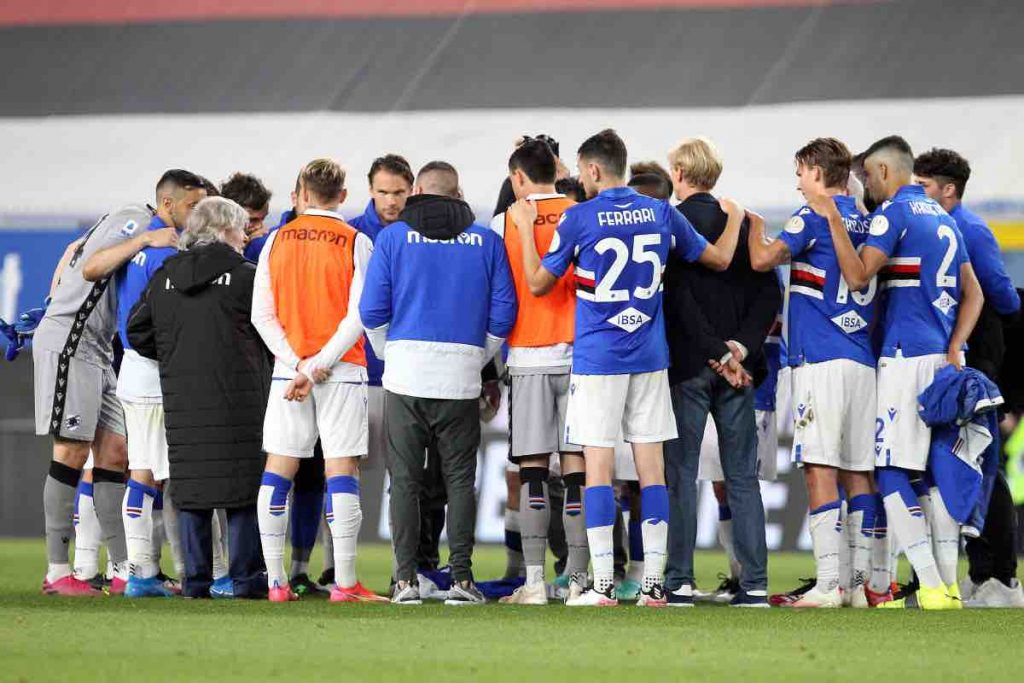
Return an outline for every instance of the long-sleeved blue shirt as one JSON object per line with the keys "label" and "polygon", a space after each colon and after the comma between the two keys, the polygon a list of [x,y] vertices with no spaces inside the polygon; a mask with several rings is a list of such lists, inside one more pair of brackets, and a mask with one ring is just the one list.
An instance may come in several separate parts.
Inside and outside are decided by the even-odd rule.
{"label": "long-sleeved blue shirt", "polygon": [[[385,227],[380,220],[375,207],[374,200],[371,199],[365,208],[364,213],[348,221],[350,225],[369,237],[371,243],[376,241],[377,236]],[[384,364],[376,355],[373,350],[372,344],[368,343],[365,346],[367,366],[368,385],[381,387],[384,369]]]}
{"label": "long-sleeved blue shirt", "polygon": [[967,252],[986,299],[1000,315],[1011,315],[1020,309],[1021,301],[1013,282],[1007,274],[997,241],[983,219],[960,203],[950,211],[966,243]]}
{"label": "long-sleeved blue shirt", "polygon": [[516,295],[504,245],[493,230],[474,224],[450,239],[430,239],[400,220],[378,233],[359,306],[361,319],[378,356],[386,362],[382,386],[393,393],[427,398],[456,399],[478,398],[481,390],[480,370],[513,328],[517,309]]}

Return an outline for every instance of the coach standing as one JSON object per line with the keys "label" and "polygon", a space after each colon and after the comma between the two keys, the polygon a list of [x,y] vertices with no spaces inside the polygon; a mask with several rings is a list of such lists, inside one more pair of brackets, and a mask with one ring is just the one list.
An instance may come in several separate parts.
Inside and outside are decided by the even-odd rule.
{"label": "coach standing", "polygon": [[[709,413],[714,420],[718,431],[722,465],[732,515],[736,553],[742,567],[741,589],[732,602],[738,606],[766,606],[767,559],[764,512],[757,473],[757,437],[750,372],[763,378],[767,369],[760,349],[781,305],[780,293],[774,274],[753,272],[747,250],[747,226],[744,220],[734,259],[727,270],[718,273],[692,264],[670,262],[665,276],[665,319],[671,357],[669,379],[679,438],[666,444],[665,463],[671,508],[666,583],[669,605],[691,605],[693,601],[693,557],[696,538],[696,481],[701,443]],[[680,210],[703,237],[714,243],[725,229],[727,215],[711,192],[722,170],[722,161],[709,141],[697,138],[683,141],[670,155],[672,179]],[[729,365],[724,377],[711,369],[709,361]]]}
{"label": "coach standing", "polygon": [[213,580],[211,523],[214,508],[227,509],[230,573],[235,597],[260,597],[266,594],[256,513],[256,502],[265,459],[262,450],[262,426],[272,368],[262,340],[250,321],[256,267],[241,256],[249,217],[241,207],[226,198],[206,198],[194,208],[179,244],[180,254],[168,258],[154,274],[128,319],[127,336],[136,352],[159,362],[161,387],[163,391],[170,470],[183,540],[186,570],[182,593],[188,597],[207,597]]}
{"label": "coach standing", "polygon": [[476,515],[474,484],[480,435],[481,369],[500,347],[515,322],[516,297],[504,245],[493,231],[475,224],[472,211],[460,197],[457,171],[447,163],[433,162],[422,169],[415,184],[423,193],[410,198],[398,221],[379,233],[360,302],[360,315],[377,356],[386,362],[383,380],[391,491],[390,506],[397,579],[392,601],[399,604],[420,604],[415,562],[420,523],[419,502],[423,483],[426,447],[435,440],[448,495],[448,532],[453,584],[446,604],[476,604],[486,601],[473,582],[471,564]]}

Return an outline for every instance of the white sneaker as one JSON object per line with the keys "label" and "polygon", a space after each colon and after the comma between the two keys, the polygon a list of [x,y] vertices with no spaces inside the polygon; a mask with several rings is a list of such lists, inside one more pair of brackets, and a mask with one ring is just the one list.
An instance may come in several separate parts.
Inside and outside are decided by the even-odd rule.
{"label": "white sneaker", "polygon": [[864,585],[863,584],[844,592],[843,598],[844,606],[856,609],[865,609],[869,607]]}
{"label": "white sneaker", "polygon": [[1013,579],[1011,586],[1007,586],[997,579],[991,578],[976,587],[971,599],[965,601],[965,606],[969,608],[1024,608],[1024,591],[1018,579]]}
{"label": "white sneaker", "polygon": [[959,589],[961,600],[968,601],[972,599],[980,584],[976,584],[971,580],[970,576],[965,576],[959,583]]}
{"label": "white sneaker", "polygon": [[790,606],[794,608],[838,608],[842,607],[842,598],[840,590],[838,586],[830,591],[822,591],[816,586],[807,592],[798,600]]}
{"label": "white sneaker", "polygon": [[419,591],[421,600],[446,600],[448,596],[448,591],[440,590],[435,582],[423,574],[417,573],[417,578],[419,585]]}
{"label": "white sneaker", "polygon": [[419,591],[418,586],[401,580],[394,588],[394,592],[391,601],[392,604],[403,605],[421,605],[422,602]]}
{"label": "white sneaker", "polygon": [[609,588],[608,593],[603,593],[592,588],[583,593],[579,597],[566,599],[566,606],[593,607],[612,607],[618,605],[618,601],[613,596],[612,588]]}
{"label": "white sneaker", "polygon": [[500,598],[499,602],[506,604],[529,605],[546,605],[548,600],[547,595],[547,586],[542,582],[530,585],[525,584],[516,589],[512,595]]}
{"label": "white sneaker", "polygon": [[578,573],[570,576],[570,581],[565,598],[566,605],[572,600],[577,600],[586,592],[587,580],[586,574]]}

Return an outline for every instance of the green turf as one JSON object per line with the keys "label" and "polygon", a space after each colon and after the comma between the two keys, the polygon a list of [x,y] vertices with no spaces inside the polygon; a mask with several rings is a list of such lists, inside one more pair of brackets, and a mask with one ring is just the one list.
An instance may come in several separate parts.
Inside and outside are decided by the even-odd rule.
{"label": "green turf", "polygon": [[[41,541],[0,540],[0,681],[77,680],[203,680],[209,683],[231,680],[335,681],[412,680],[426,683],[457,680],[481,682],[555,680],[564,683],[593,680],[676,681],[680,675],[733,680],[935,680],[968,679],[987,682],[1013,678],[1024,628],[1024,611],[969,611],[942,613],[838,610],[834,611],[740,610],[708,606],[679,610],[642,610],[631,606],[597,610],[489,605],[481,607],[332,605],[321,599],[283,605],[246,601],[224,602],[171,599],[128,600],[123,598],[63,599],[38,595],[45,549]],[[373,589],[385,589],[390,562],[386,546],[362,546],[359,571]],[[772,588],[789,588],[810,568],[808,555],[771,555]],[[503,568],[503,549],[478,548],[476,572],[481,577],[497,576]],[[698,582],[710,587],[724,560],[720,554],[702,553],[698,558]]]}

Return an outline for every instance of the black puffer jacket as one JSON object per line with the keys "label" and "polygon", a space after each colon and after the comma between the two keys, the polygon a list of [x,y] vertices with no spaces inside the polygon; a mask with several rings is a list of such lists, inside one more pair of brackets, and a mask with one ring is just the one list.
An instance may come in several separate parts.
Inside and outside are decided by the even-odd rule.
{"label": "black puffer jacket", "polygon": [[198,247],[168,258],[153,276],[145,293],[132,311],[128,323],[128,339],[136,351],[159,362],[165,412],[170,465],[176,504],[183,509],[231,508],[255,504],[265,459],[262,449],[262,427],[271,373],[270,359],[262,341],[250,320],[255,267],[226,244],[217,243]]}

